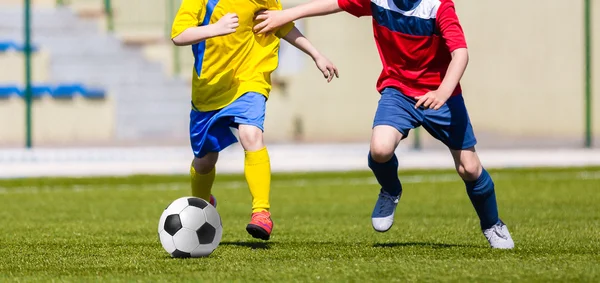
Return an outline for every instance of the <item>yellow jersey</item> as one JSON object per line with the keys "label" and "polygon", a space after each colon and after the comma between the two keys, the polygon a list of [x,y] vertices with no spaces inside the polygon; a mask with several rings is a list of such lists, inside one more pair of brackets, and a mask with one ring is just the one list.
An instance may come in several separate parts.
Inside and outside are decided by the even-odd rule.
{"label": "yellow jersey", "polygon": [[278,67],[279,38],[283,37],[293,29],[295,24],[291,23],[281,28],[274,34],[255,34],[252,29],[257,22],[254,21],[255,13],[261,10],[282,10],[279,0],[184,0],[173,22],[171,37],[176,37],[188,28],[212,24],[216,22],[227,13],[236,13],[239,18],[239,26],[234,33],[228,35],[215,37],[193,45],[192,49],[195,59],[193,71],[192,90],[192,104],[199,111],[210,111],[223,108],[228,105],[247,92],[257,92],[268,98],[271,87],[271,73]]}

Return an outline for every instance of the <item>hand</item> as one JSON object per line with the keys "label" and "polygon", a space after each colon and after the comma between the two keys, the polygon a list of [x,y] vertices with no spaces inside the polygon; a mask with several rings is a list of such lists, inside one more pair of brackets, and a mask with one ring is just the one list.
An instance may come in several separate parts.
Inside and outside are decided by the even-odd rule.
{"label": "hand", "polygon": [[337,68],[330,60],[323,56],[319,56],[314,59],[315,63],[319,70],[323,73],[324,77],[327,81],[329,84],[334,77],[339,78],[339,76]]}
{"label": "hand", "polygon": [[285,19],[283,11],[279,10],[262,10],[257,13],[255,17],[255,21],[261,21],[253,28],[254,32],[259,33],[266,33],[271,32],[289,22]]}
{"label": "hand", "polygon": [[221,18],[215,23],[214,24],[215,32],[215,36],[220,36],[230,34],[235,32],[237,27],[239,26],[239,19],[236,13],[228,13]]}
{"label": "hand", "polygon": [[451,94],[442,93],[438,90],[434,91],[431,91],[422,96],[414,97],[418,100],[415,105],[415,110],[421,106],[425,107],[426,109],[430,109],[439,110],[446,102],[449,98]]}

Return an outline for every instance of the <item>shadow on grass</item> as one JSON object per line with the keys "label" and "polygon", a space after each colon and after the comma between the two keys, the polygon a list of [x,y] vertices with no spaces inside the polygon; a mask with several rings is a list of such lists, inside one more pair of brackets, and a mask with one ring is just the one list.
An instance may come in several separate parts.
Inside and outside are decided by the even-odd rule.
{"label": "shadow on grass", "polygon": [[220,245],[229,246],[245,247],[253,249],[259,249],[266,250],[270,249],[272,242],[221,242]]}
{"label": "shadow on grass", "polygon": [[394,243],[377,243],[373,245],[373,247],[378,248],[384,248],[407,247],[427,247],[439,249],[440,248],[453,248],[460,247],[477,248],[479,247],[474,245],[454,244],[435,243],[419,242],[405,242],[401,243],[397,242],[392,242]]}

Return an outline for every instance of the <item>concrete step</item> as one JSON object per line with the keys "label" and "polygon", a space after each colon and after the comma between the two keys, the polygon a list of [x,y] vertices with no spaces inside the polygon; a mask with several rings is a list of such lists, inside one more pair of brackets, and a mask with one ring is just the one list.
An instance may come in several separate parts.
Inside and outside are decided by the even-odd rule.
{"label": "concrete step", "polygon": [[[50,53],[51,82],[81,82],[87,85],[105,87],[116,103],[116,135],[118,140],[142,140],[151,139],[186,138],[190,107],[190,84],[188,80],[167,78],[161,64],[147,60],[144,56],[140,48],[126,46],[112,35],[103,33],[97,23],[79,18],[67,8],[35,8],[32,13],[33,22],[32,29],[33,42]],[[15,40],[22,40],[23,12],[20,8],[8,7],[0,5],[0,38],[6,37]]]}

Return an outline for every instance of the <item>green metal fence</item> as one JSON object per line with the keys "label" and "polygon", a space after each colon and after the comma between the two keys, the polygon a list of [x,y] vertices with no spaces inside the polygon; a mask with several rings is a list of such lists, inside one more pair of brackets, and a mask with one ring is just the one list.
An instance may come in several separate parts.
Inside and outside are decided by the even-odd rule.
{"label": "green metal fence", "polygon": [[[592,107],[593,97],[593,79],[592,75],[593,69],[592,63],[593,59],[592,48],[593,37],[592,22],[592,0],[583,0],[583,17],[585,58],[583,58],[585,67],[584,74],[584,122],[584,146],[590,148],[593,144],[593,111]],[[34,140],[32,136],[32,100],[31,77],[32,70],[31,61],[31,11],[32,5],[31,0],[24,0],[24,16],[25,62],[25,94],[24,96],[26,104],[26,147],[32,147]],[[118,0],[87,0],[85,1],[101,4],[106,18],[107,30],[111,32],[115,31],[119,32],[120,26],[115,23],[115,15],[113,12],[113,2]],[[166,39],[170,36],[171,23],[182,0],[164,0],[165,6],[165,18],[163,19],[165,24],[164,29]],[[172,67],[175,74],[177,75],[181,73],[180,48],[172,47]],[[414,146],[416,149],[421,148],[421,139],[417,137],[421,134],[417,131]],[[68,5],[77,0],[56,0],[57,5]],[[124,1],[132,1],[130,0],[121,0]]]}
{"label": "green metal fence", "polygon": [[592,117],[592,47],[592,20],[591,13],[592,9],[591,4],[591,0],[584,0],[584,18],[585,40],[585,147],[591,148],[593,144]]}

